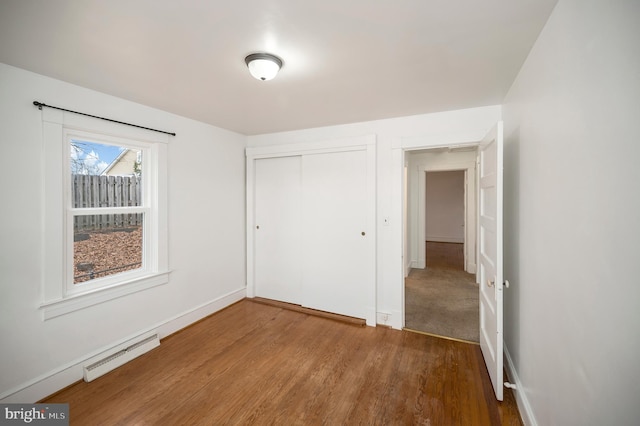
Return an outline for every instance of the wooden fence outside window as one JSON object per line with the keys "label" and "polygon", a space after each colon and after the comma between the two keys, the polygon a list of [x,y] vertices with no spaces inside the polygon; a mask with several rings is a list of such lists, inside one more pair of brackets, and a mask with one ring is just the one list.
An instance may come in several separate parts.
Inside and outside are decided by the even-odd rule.
{"label": "wooden fence outside window", "polygon": [[[122,207],[142,205],[142,191],[141,178],[137,176],[109,176],[73,174],[72,179],[72,208]],[[141,226],[143,218],[141,213],[124,214],[82,215],[74,216],[74,232],[93,230],[103,230]]]}

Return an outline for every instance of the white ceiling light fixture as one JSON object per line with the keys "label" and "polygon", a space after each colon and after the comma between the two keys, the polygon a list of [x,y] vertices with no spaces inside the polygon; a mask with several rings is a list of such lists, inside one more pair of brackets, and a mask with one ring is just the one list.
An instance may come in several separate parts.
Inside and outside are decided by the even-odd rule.
{"label": "white ceiling light fixture", "polygon": [[274,55],[266,53],[254,53],[249,55],[245,58],[245,62],[247,65],[252,76],[259,80],[265,81],[273,79],[276,76],[283,64],[282,60]]}

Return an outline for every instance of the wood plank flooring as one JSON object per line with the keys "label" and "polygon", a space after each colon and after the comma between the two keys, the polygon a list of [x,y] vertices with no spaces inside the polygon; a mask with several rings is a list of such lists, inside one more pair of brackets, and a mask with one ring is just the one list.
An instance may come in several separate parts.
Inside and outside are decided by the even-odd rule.
{"label": "wood plank flooring", "polygon": [[364,326],[366,325],[366,320],[358,318],[313,309],[304,307],[303,306],[275,300],[258,297],[251,298],[252,302],[260,303],[295,311],[325,318],[348,323],[353,325]]}
{"label": "wood plank flooring", "polygon": [[427,268],[453,269],[464,270],[464,244],[460,243],[447,243],[430,241],[426,241],[426,264]]}
{"label": "wood plank flooring", "polygon": [[478,346],[382,327],[361,327],[258,303],[245,299],[163,340],[161,346],[91,383],[80,382],[42,401],[46,403],[69,403],[71,424],[210,425],[214,424],[339,425],[361,424],[372,425],[522,425],[511,391],[507,389],[504,403],[496,402]]}

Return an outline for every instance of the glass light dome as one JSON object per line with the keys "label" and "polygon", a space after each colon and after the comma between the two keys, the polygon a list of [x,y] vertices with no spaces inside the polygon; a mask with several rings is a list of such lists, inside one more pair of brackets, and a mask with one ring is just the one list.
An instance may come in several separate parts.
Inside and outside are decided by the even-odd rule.
{"label": "glass light dome", "polygon": [[276,56],[264,53],[257,53],[249,55],[244,59],[252,76],[259,80],[265,81],[273,79],[279,71],[282,65],[282,61]]}

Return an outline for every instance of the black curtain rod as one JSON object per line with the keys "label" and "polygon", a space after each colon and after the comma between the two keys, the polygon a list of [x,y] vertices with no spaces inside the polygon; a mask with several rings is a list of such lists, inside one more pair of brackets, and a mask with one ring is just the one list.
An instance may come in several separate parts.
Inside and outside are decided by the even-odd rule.
{"label": "black curtain rod", "polygon": [[81,115],[99,119],[120,124],[126,125],[143,129],[157,132],[170,135],[172,136],[176,136],[176,133],[169,132],[155,129],[124,122],[102,117],[80,112],[49,105],[37,101],[33,101],[33,105],[37,106],[40,111],[44,107],[51,108],[67,112],[69,112]]}

